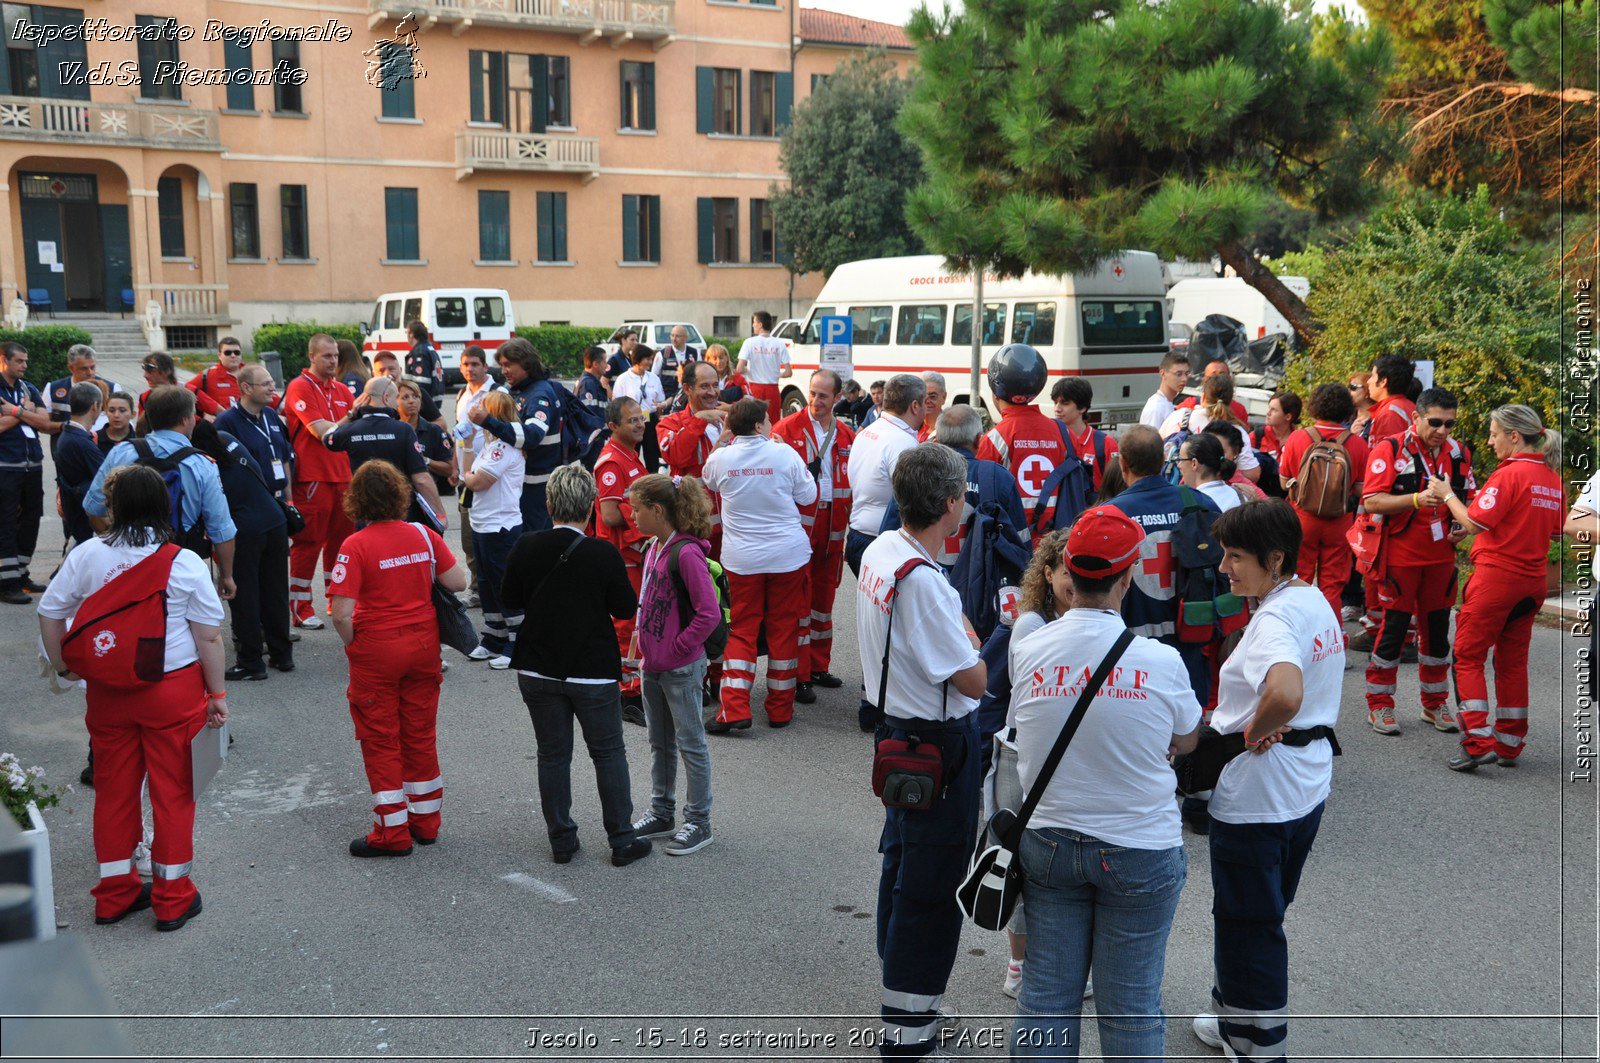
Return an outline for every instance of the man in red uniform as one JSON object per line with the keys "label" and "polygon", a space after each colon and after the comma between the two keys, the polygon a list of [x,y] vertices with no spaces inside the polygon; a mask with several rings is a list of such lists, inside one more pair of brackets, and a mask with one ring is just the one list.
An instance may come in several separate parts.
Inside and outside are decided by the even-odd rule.
{"label": "man in red uniform", "polygon": [[355,402],[350,390],[337,379],[338,350],[336,341],[330,335],[318,333],[308,340],[308,368],[287,384],[282,412],[295,453],[293,501],[305,520],[305,529],[293,541],[290,552],[290,594],[292,617],[298,627],[320,630],[324,625],[312,606],[312,579],[321,555],[325,594],[339,549],[353,529],[342,504],[352,473],[347,455],[325,448],[321,439],[346,417]]}
{"label": "man in red uniform", "polygon": [[1068,440],[1076,457],[1089,469],[1095,491],[1100,492],[1105,468],[1116,459],[1118,444],[1116,438],[1088,423],[1087,415],[1092,405],[1093,388],[1085,377],[1068,377],[1057,381],[1051,393],[1056,419],[1066,428]]}
{"label": "man in red uniform", "polygon": [[[638,451],[649,420],[636,400],[624,397],[611,400],[605,409],[611,435],[597,460],[593,471],[597,489],[594,524],[596,536],[613,544],[622,556],[628,578],[637,596],[641,586],[644,547],[650,539],[637,530],[627,492],[635,481],[649,472]],[[625,672],[621,684],[623,718],[642,727],[645,723],[639,672]],[[635,617],[613,620],[622,659],[639,657],[632,647]]]}
{"label": "man in red uniform", "polygon": [[814,687],[840,688],[843,681],[829,672],[833,634],[832,611],[843,568],[845,539],[849,523],[852,498],[847,468],[854,432],[836,419],[832,411],[843,385],[835,371],[821,368],[810,376],[807,407],[775,424],[771,438],[794,448],[818,486],[817,503],[801,508],[801,521],[811,542],[811,564],[809,570],[809,615],[802,614],[800,629],[800,677],[795,700],[803,705],[816,702]]}
{"label": "man in red uniform", "polygon": [[1301,524],[1303,536],[1297,569],[1298,577],[1320,588],[1335,611],[1339,613],[1342,591],[1350,576],[1353,558],[1346,535],[1353,521],[1352,506],[1338,516],[1320,517],[1299,505],[1292,484],[1299,477],[1304,457],[1315,443],[1336,442],[1348,453],[1348,474],[1353,500],[1361,496],[1361,483],[1368,467],[1369,445],[1347,427],[1356,413],[1347,385],[1329,382],[1317,387],[1311,395],[1311,411],[1315,423],[1308,428],[1289,431],[1283,443],[1280,459],[1280,475]]}
{"label": "man in red uniform", "polygon": [[242,345],[237,338],[228,335],[219,341],[218,362],[188,381],[186,385],[196,396],[197,407],[202,414],[213,418],[219,413],[238,405],[241,394],[237,376],[243,364]]}
{"label": "man in red uniform", "polygon": [[1457,729],[1446,707],[1449,691],[1449,621],[1456,590],[1455,544],[1464,534],[1428,488],[1434,477],[1445,476],[1456,495],[1466,501],[1475,490],[1469,449],[1449,436],[1455,424],[1458,402],[1452,393],[1435,387],[1421,394],[1411,428],[1403,435],[1386,437],[1372,445],[1362,491],[1366,511],[1383,517],[1385,525],[1382,547],[1386,578],[1372,581],[1383,611],[1366,672],[1369,722],[1380,734],[1399,734],[1393,711],[1398,667],[1406,633],[1414,615],[1418,620],[1422,720],[1447,733]]}
{"label": "man in red uniform", "polygon": [[1401,355],[1384,355],[1374,361],[1367,379],[1367,391],[1372,401],[1369,413],[1368,443],[1375,443],[1384,438],[1402,435],[1411,427],[1417,408],[1406,396],[1414,377],[1414,364]]}
{"label": "man in red uniform", "polygon": [[[688,407],[661,419],[657,427],[661,456],[672,476],[702,476],[705,461],[724,437],[727,413],[720,407],[717,372],[710,363],[696,361],[687,371],[685,386],[688,396]],[[712,513],[712,558],[717,556],[721,540],[720,501],[716,493],[711,491]]]}
{"label": "man in red uniform", "polygon": [[1034,511],[1039,502],[1039,493],[1052,471],[1069,454],[1063,427],[1032,404],[1047,380],[1046,364],[1035,349],[1024,344],[1009,344],[996,353],[989,367],[989,382],[996,405],[1001,410],[1001,419],[979,442],[976,458],[999,463],[1015,477],[1030,524],[1049,529],[1053,516],[1054,502],[1047,503],[1042,523],[1035,521]]}

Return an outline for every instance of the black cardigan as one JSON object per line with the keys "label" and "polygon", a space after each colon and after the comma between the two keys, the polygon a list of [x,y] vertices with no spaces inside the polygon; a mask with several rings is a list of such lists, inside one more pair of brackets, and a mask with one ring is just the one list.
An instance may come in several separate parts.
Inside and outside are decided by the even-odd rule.
{"label": "black cardigan", "polygon": [[[620,654],[613,621],[634,616],[638,603],[621,555],[610,542],[586,536],[569,558],[553,571],[562,553],[572,544],[575,532],[564,527],[521,535],[508,557],[501,598],[507,610],[525,612],[512,655],[512,667],[556,679],[580,678],[621,680]],[[538,599],[529,600],[538,589]]]}

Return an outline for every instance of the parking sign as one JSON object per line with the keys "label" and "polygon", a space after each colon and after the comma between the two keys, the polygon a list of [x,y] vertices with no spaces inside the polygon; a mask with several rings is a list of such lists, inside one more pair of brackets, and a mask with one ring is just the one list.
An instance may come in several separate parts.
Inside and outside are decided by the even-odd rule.
{"label": "parking sign", "polygon": [[834,370],[842,379],[849,380],[853,374],[853,320],[847,316],[819,316],[818,322],[820,349],[819,365]]}

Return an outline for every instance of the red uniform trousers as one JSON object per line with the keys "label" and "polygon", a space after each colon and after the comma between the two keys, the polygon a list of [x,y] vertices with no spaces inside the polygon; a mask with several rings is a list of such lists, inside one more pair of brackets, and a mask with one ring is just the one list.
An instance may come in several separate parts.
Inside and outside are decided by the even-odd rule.
{"label": "red uniform trousers", "polygon": [[1353,514],[1330,518],[1321,518],[1295,507],[1303,531],[1296,576],[1320,589],[1333,608],[1336,617],[1340,615],[1342,594],[1353,568],[1353,555],[1346,535],[1353,521]]}
{"label": "red uniform trousers", "polygon": [[780,385],[774,384],[750,384],[748,389],[750,396],[765,401],[768,406],[770,421],[775,424],[782,419]]}
{"label": "red uniform trousers", "polygon": [[346,649],[350,672],[348,700],[372,795],[375,821],[366,841],[377,848],[404,849],[412,845],[412,834],[425,838],[437,837],[440,826],[443,788],[436,747],[436,721],[442,673],[437,625],[431,615],[423,622],[404,628],[362,633],[358,627],[356,638]]}
{"label": "red uniform trousers", "polygon": [[289,594],[292,619],[299,621],[310,618],[315,612],[312,602],[312,579],[316,571],[319,555],[322,561],[324,593],[331,582],[331,571],[344,541],[353,531],[353,525],[344,511],[343,502],[348,489],[348,482],[297,482],[293,486],[293,502],[305,519],[305,528],[291,543],[289,563]]}
{"label": "red uniform trousers", "polygon": [[101,877],[92,891],[96,917],[114,917],[124,912],[143,890],[132,861],[134,850],[142,838],[141,789],[147,774],[155,831],[151,849],[153,875],[151,902],[157,920],[179,919],[189,908],[198,893],[191,879],[195,802],[192,786],[191,741],[205,725],[206,692],[199,662],[169,673],[160,683],[133,694],[88,684],[86,720],[94,756],[93,840]]}
{"label": "red uniform trousers", "polygon": [[833,636],[832,610],[842,575],[844,556],[844,532],[831,531],[830,510],[819,509],[813,527],[809,530],[813,557],[807,568],[809,587],[809,611],[802,614],[800,621],[800,678],[807,682],[813,674],[829,671]]}
{"label": "red uniform trousers", "polygon": [[[1455,681],[1463,746],[1476,757],[1492,749],[1501,759],[1514,760],[1522,750],[1528,727],[1528,658],[1532,627],[1546,591],[1544,574],[1531,576],[1480,563],[1468,581],[1457,623],[1455,643]],[[1489,725],[1485,667],[1491,647],[1494,653],[1496,707],[1493,729]]]}
{"label": "red uniform trousers", "polygon": [[1384,581],[1368,580],[1368,586],[1375,586],[1383,611],[1366,671],[1368,712],[1393,709],[1399,660],[1413,617],[1417,619],[1419,670],[1422,709],[1433,714],[1445,708],[1449,696],[1449,618],[1455,595],[1456,569],[1453,561],[1424,565],[1391,563]]}
{"label": "red uniform trousers", "polygon": [[[624,619],[614,619],[613,623],[617,636],[620,655],[624,659],[639,656],[632,646],[636,615],[631,615]],[[641,697],[641,678],[639,672],[630,672],[624,669],[620,686],[620,693],[624,699]],[[642,584],[642,566],[627,564],[625,570],[637,597],[640,592]]]}
{"label": "red uniform trousers", "polygon": [[719,721],[734,721],[751,719],[751,694],[755,678],[758,636],[764,624],[768,651],[766,712],[770,723],[784,723],[791,719],[799,665],[801,619],[808,609],[808,565],[789,572],[743,575],[728,571],[732,615],[729,642],[724,656]]}

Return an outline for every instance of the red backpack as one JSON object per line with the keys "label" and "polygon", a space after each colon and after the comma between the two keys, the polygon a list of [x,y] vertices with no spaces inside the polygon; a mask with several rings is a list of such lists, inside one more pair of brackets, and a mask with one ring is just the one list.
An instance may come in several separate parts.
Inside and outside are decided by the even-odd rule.
{"label": "red backpack", "polygon": [[167,615],[167,589],[173,564],[180,548],[169,542],[108,583],[82,603],[62,646],[63,660],[75,675],[96,684],[133,692],[164,680]]}

